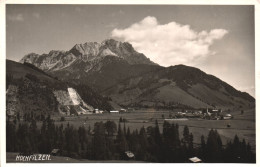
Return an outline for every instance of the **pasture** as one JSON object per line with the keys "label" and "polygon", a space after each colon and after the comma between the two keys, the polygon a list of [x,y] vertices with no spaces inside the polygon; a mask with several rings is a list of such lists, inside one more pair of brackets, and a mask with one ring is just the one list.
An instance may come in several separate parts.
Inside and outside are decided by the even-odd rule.
{"label": "pasture", "polygon": [[[239,112],[231,112],[235,119],[229,120],[206,120],[199,118],[191,118],[187,120],[172,120],[168,122],[178,124],[179,128],[180,138],[182,138],[183,129],[186,124],[189,128],[190,132],[194,135],[194,141],[195,145],[200,143],[201,134],[207,138],[208,132],[212,129],[216,129],[221,136],[222,142],[224,146],[229,140],[233,140],[234,136],[237,134],[240,140],[244,139],[251,144],[252,148],[255,149],[255,111],[251,109],[252,110],[246,110],[242,116]],[[155,125],[155,121],[157,118],[161,133],[164,120],[169,118],[170,114],[173,115],[178,111],[173,111],[161,110],[157,111],[153,109],[147,109],[145,110],[138,110],[121,114],[117,113],[92,114],[77,116],[73,116],[65,117],[65,121],[61,122],[59,117],[54,117],[55,123],[57,125],[63,124],[64,126],[68,123],[72,125],[76,128],[83,125],[87,130],[89,127],[93,130],[95,122],[99,122],[101,121],[105,122],[109,120],[114,122],[118,125],[120,117],[127,120],[125,124],[126,128],[130,128],[131,131],[138,129],[138,130],[142,127],[148,128],[147,127]],[[121,127],[123,129],[124,123],[121,123]],[[226,126],[230,123],[230,127]]]}

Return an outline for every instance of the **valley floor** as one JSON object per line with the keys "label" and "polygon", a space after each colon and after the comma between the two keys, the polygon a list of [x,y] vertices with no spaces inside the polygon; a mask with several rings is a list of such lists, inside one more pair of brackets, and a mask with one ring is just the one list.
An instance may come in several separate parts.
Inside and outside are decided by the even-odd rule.
{"label": "valley floor", "polygon": [[[224,147],[228,141],[233,141],[235,135],[238,135],[239,139],[244,139],[249,142],[252,147],[252,151],[255,152],[256,138],[255,113],[255,109],[250,110],[245,110],[243,115],[240,114],[240,112],[233,112],[234,119],[228,120],[207,120],[199,118],[177,119],[171,120],[167,120],[171,123],[177,123],[179,127],[180,138],[182,138],[182,134],[184,126],[187,125],[194,138],[193,142],[195,147],[199,146],[201,142],[201,136],[203,135],[207,138],[208,134],[211,129],[216,129],[220,135],[222,140]],[[158,120],[160,130],[161,134],[163,130],[163,122],[167,119],[178,111],[172,111],[162,110],[158,111],[151,109],[146,109],[144,110],[138,110],[121,114],[117,113],[111,114],[107,113],[103,114],[91,114],[79,116],[71,116],[65,117],[65,121],[60,121],[61,117],[59,116],[53,117],[56,125],[63,124],[65,127],[68,123],[76,128],[83,126],[87,129],[90,127],[93,131],[95,122],[105,122],[109,120],[114,122],[118,124],[120,118],[124,119],[126,120],[125,124],[126,128],[130,128],[131,131],[144,127],[155,126],[155,120]],[[67,157],[57,156],[51,156],[49,161],[30,161],[33,163],[40,163],[44,162],[51,163],[113,163],[139,163],[139,161],[123,161],[119,160],[111,161],[96,161],[84,159],[75,159]],[[6,158],[7,162],[16,163],[16,157],[18,153],[7,152]],[[37,127],[40,128],[42,123],[37,121]],[[124,123],[121,123],[121,129],[123,124],[124,127]],[[230,127],[226,126],[230,124]]]}
{"label": "valley floor", "polygon": [[[253,150],[255,150],[255,145],[256,141],[255,136],[256,131],[255,128],[255,109],[245,110],[243,115],[240,114],[240,112],[233,112],[234,119],[228,120],[207,120],[199,118],[190,118],[186,120],[173,120],[168,122],[173,123],[178,123],[181,138],[184,126],[187,125],[191,133],[193,133],[194,139],[194,144],[200,144],[201,135],[204,135],[206,137],[211,129],[216,129],[221,136],[222,142],[225,146],[227,142],[234,139],[234,136],[237,135],[240,139],[244,139],[251,144]],[[121,114],[115,113],[107,114],[109,113],[101,114],[92,114],[80,116],[69,117],[65,117],[65,121],[61,122],[59,117],[53,118],[56,119],[55,124],[59,125],[60,124],[66,125],[68,123],[76,127],[82,126],[93,129],[95,122],[99,122],[101,121],[105,122],[108,120],[114,121],[118,124],[120,117],[127,120],[125,124],[126,128],[128,127],[132,130],[139,129],[142,127],[148,128],[147,127],[155,125],[155,121],[157,118],[159,125],[161,134],[163,130],[162,127],[164,119],[168,119],[170,114],[174,115],[174,111],[170,111],[164,110],[156,111],[153,109],[146,109],[144,110],[138,110],[131,112]],[[229,123],[230,127],[226,127]]]}

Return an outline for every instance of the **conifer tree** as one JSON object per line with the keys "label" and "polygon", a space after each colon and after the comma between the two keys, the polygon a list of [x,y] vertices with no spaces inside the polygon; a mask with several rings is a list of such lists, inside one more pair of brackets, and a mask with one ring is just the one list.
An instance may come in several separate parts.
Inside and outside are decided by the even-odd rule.
{"label": "conifer tree", "polygon": [[94,126],[94,137],[92,143],[93,141],[93,151],[94,159],[99,160],[105,160],[106,158],[106,145],[105,134],[105,130],[103,122],[96,122]]}

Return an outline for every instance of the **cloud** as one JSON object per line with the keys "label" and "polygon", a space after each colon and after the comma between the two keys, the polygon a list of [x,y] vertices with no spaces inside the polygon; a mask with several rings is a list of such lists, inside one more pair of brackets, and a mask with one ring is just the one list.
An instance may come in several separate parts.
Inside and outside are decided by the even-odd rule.
{"label": "cloud", "polygon": [[17,21],[21,22],[24,21],[24,18],[22,14],[19,14],[15,15],[8,15],[7,18],[8,20],[13,21]]}
{"label": "cloud", "polygon": [[189,25],[182,25],[176,22],[172,22],[162,25],[159,24],[156,18],[151,16],[147,16],[147,17],[137,23],[132,24],[131,26],[125,29],[115,29],[111,32],[111,36],[118,38],[131,43],[136,50],[143,53],[153,61],[159,64],[164,66],[168,66],[178,64],[195,65],[202,61],[209,56],[215,54],[215,52],[210,50],[210,46],[214,43],[214,41],[222,38],[229,32],[224,29],[215,29],[208,31],[210,32],[205,31],[197,32],[191,29]]}

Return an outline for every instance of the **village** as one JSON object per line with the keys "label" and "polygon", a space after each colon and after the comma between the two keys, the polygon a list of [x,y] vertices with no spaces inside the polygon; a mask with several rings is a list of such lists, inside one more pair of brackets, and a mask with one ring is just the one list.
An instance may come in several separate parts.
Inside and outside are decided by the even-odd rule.
{"label": "village", "polygon": [[[186,120],[194,118],[197,118],[209,120],[227,120],[235,118],[230,113],[230,111],[223,111],[220,109],[213,109],[205,108],[203,109],[192,109],[186,110],[182,109],[182,111],[175,112],[173,111],[168,111],[171,113],[168,118],[164,118],[164,116],[163,115],[164,120],[168,121],[169,120]],[[91,110],[93,111],[88,110],[83,112],[84,111],[78,111],[76,114],[77,116],[89,114],[124,114],[132,112],[136,110],[132,108],[128,108],[126,109],[122,108],[118,110],[116,110],[106,111],[97,109]],[[72,113],[71,116],[75,116],[76,115]]]}

